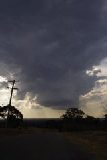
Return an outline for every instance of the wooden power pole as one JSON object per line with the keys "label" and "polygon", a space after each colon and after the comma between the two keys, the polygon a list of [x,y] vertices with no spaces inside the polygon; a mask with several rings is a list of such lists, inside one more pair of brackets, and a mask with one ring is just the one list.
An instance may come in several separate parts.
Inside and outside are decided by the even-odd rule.
{"label": "wooden power pole", "polygon": [[[11,92],[9,103],[9,106],[11,106],[12,99],[13,93],[14,90],[18,90],[18,88],[14,87],[16,82],[18,82],[16,80],[12,80],[7,82],[12,83]],[[9,86],[8,88],[10,88]]]}

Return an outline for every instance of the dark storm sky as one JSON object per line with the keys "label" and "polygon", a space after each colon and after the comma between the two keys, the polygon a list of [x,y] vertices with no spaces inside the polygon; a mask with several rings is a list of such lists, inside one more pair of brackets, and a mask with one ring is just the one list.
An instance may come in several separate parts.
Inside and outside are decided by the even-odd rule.
{"label": "dark storm sky", "polygon": [[94,84],[95,77],[90,77],[85,73],[87,69],[91,68],[93,65],[97,65],[102,59],[106,57],[107,53],[107,19],[106,21],[107,13],[107,3],[103,0],[0,0],[0,61],[10,66],[14,65],[17,68],[21,68],[22,71],[19,79],[22,81],[22,85],[23,95],[28,91],[33,95],[38,94],[38,101],[41,105],[58,108],[61,108],[67,105],[75,105],[78,103],[78,99],[79,95],[86,93],[91,89]]}

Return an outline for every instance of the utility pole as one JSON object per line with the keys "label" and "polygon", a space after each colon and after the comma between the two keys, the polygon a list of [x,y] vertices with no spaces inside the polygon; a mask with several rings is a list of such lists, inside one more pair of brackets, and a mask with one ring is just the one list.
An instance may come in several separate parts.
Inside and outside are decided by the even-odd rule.
{"label": "utility pole", "polygon": [[11,80],[7,82],[12,83],[12,87],[8,87],[6,88],[11,89],[11,93],[8,106],[7,114],[6,127],[7,129],[8,125],[9,117],[12,113],[11,114],[11,109],[12,105],[11,105],[13,93],[14,90],[18,90],[18,88],[14,87],[16,82],[19,82],[15,80]]}
{"label": "utility pole", "polygon": [[[18,90],[19,89],[14,87],[16,82],[19,82],[15,80],[12,80],[7,82],[12,83],[11,92],[9,103],[9,106],[11,106],[12,99],[13,93],[14,90]],[[11,87],[6,87],[9,88]]]}

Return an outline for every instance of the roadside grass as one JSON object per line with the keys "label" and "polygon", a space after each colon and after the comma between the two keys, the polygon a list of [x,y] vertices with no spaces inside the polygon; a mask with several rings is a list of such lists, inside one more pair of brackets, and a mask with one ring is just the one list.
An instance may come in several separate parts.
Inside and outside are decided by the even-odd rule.
{"label": "roadside grass", "polygon": [[27,127],[29,128],[0,128],[0,137],[7,136],[16,136],[26,134],[33,134],[39,132],[39,133],[52,132],[58,132],[58,130],[57,129],[53,129],[41,128],[31,127]]}
{"label": "roadside grass", "polygon": [[88,151],[92,153],[96,156],[96,160],[107,160],[107,132],[105,131],[85,131],[83,132],[68,132],[64,133],[69,140],[74,143],[79,144],[84,147],[88,149]]}
{"label": "roadside grass", "polygon": [[94,160],[107,160],[107,131],[82,131],[78,132],[80,131],[64,132],[59,132],[59,131],[55,129],[56,130],[52,129],[40,128],[29,127],[31,128],[25,128],[11,129],[7,129],[1,128],[0,131],[0,136],[1,138],[5,136],[7,137],[8,136],[16,136],[24,134],[31,134],[37,132],[43,133],[44,134],[46,132],[52,132],[60,134],[62,134],[71,142],[78,145],[79,146],[84,148],[82,149],[86,149],[89,153],[93,153],[96,157],[96,159]]}

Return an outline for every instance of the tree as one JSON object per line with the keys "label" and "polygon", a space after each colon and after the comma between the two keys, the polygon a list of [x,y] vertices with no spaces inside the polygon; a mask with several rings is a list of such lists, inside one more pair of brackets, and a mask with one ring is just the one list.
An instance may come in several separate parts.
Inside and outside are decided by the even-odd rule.
{"label": "tree", "polygon": [[107,120],[107,114],[105,114],[105,120]]}
{"label": "tree", "polygon": [[84,118],[82,117],[86,114],[81,110],[80,110],[77,108],[68,108],[66,112],[64,112],[66,113],[62,115],[61,118],[65,120],[74,119],[79,119]]}
{"label": "tree", "polygon": [[23,121],[23,116],[20,111],[13,106],[11,105],[13,93],[14,90],[18,90],[19,89],[15,87],[16,80],[10,80],[12,81],[7,81],[11,83],[12,83],[12,87],[10,88],[11,90],[10,98],[9,103],[7,106],[0,107],[0,117],[4,119],[5,119],[6,123],[6,127],[17,127],[21,125]]}
{"label": "tree", "polygon": [[15,127],[20,126],[23,121],[23,116],[20,111],[13,106],[8,105],[6,106],[0,107],[0,117],[4,119],[5,121],[6,119],[6,127]]}

